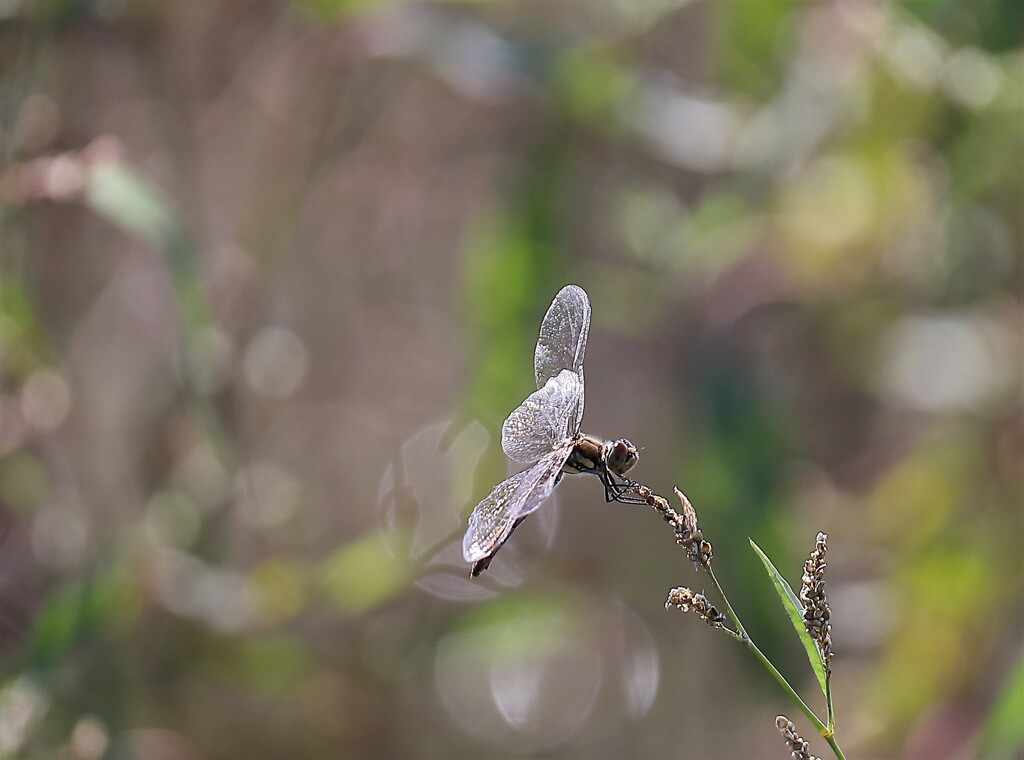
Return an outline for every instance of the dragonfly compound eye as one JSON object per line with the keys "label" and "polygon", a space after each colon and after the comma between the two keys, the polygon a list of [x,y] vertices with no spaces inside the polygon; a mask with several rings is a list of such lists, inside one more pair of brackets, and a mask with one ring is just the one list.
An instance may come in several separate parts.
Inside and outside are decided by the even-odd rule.
{"label": "dragonfly compound eye", "polygon": [[631,469],[638,462],[638,455],[637,450],[627,439],[617,439],[612,445],[607,457],[606,465],[611,471],[620,476]]}

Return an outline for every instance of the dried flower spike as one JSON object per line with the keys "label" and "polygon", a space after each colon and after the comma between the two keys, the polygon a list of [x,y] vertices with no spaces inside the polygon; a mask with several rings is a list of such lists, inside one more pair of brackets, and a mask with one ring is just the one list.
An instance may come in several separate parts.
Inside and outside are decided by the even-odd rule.
{"label": "dried flower spike", "polygon": [[826,672],[830,672],[830,664],[833,654],[830,633],[831,629],[829,608],[825,593],[824,571],[827,565],[825,559],[827,535],[819,531],[817,535],[815,548],[805,562],[800,594],[803,605],[802,615],[804,624],[811,638],[815,640],[822,658]]}
{"label": "dried flower spike", "polygon": [[811,754],[809,743],[798,734],[793,723],[785,715],[779,715],[776,719],[776,725],[789,747],[794,760],[821,760],[818,757]]}
{"label": "dried flower spike", "polygon": [[686,587],[676,587],[669,592],[666,602],[666,609],[674,607],[684,612],[694,612],[709,625],[713,627],[723,627],[726,619],[724,614],[716,609],[703,594],[697,593]]}
{"label": "dried flower spike", "polygon": [[682,514],[675,524],[676,542],[686,550],[687,556],[692,562],[706,567],[710,565],[713,553],[711,544],[704,539],[698,525],[696,512],[689,500],[677,487],[673,489],[682,506]]}

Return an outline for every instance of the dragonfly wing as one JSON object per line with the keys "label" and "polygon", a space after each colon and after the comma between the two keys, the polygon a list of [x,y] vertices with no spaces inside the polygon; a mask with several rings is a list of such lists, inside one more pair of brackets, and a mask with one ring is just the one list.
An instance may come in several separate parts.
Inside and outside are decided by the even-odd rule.
{"label": "dragonfly wing", "polygon": [[569,369],[583,377],[583,364],[591,317],[591,305],[586,292],[577,285],[567,285],[558,292],[543,319],[535,352],[535,371],[537,387],[541,388],[564,369]]}
{"label": "dragonfly wing", "polygon": [[511,531],[515,520],[512,512],[513,498],[530,476],[534,468],[529,468],[498,483],[487,496],[476,505],[469,517],[468,527],[463,540],[463,556],[467,562],[477,562],[495,552]]}
{"label": "dragonfly wing", "polygon": [[468,528],[463,541],[463,554],[466,561],[476,564],[493,556],[501,547],[520,520],[537,509],[550,495],[554,488],[560,471],[573,449],[572,440],[566,440],[557,448],[551,451],[533,466],[499,483],[474,509],[469,517]]}
{"label": "dragonfly wing", "polygon": [[502,427],[502,449],[509,458],[521,462],[534,462],[553,450],[559,443],[578,431],[579,427],[578,411],[582,408],[583,396],[583,383],[580,376],[569,370],[562,370],[557,376],[549,379],[543,387],[533,393],[509,415]]}
{"label": "dragonfly wing", "polygon": [[522,493],[518,493],[514,499],[513,510],[516,519],[521,519],[535,511],[548,499],[555,487],[560,472],[573,450],[575,443],[571,440],[564,440],[558,447],[543,458],[529,470],[535,474],[523,484]]}

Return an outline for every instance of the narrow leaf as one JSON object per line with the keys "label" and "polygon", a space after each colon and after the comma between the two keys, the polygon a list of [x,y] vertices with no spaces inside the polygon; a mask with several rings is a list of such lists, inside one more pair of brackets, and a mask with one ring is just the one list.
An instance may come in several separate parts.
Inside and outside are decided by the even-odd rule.
{"label": "narrow leaf", "polygon": [[821,657],[816,644],[807,631],[803,623],[801,605],[798,598],[788,583],[775,567],[771,561],[752,539],[748,539],[752,547],[761,560],[792,623],[806,651],[809,661],[818,681],[824,696],[828,699],[825,674]]}
{"label": "narrow leaf", "polygon": [[1009,760],[1014,757],[1020,757],[1024,744],[1024,722],[1020,719],[1024,711],[1024,651],[1023,649],[1006,680],[1001,693],[997,698],[986,719],[980,733],[981,742],[978,757],[992,758],[994,760]]}

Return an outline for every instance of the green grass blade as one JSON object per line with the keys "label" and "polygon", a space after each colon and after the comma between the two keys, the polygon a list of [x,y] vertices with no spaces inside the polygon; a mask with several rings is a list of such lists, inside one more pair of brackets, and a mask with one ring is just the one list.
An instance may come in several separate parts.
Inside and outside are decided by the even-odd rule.
{"label": "green grass blade", "polygon": [[806,651],[808,659],[820,685],[823,695],[828,699],[825,673],[821,657],[816,644],[807,631],[803,623],[801,611],[802,607],[799,600],[788,583],[775,567],[771,561],[752,539],[748,539],[752,547],[761,560],[792,623]]}
{"label": "green grass blade", "polygon": [[1022,650],[1006,681],[1001,693],[997,698],[980,732],[980,746],[978,757],[992,758],[994,760],[1009,760],[1020,755],[1024,747],[1024,722],[1020,719],[1024,711],[1024,650]]}

